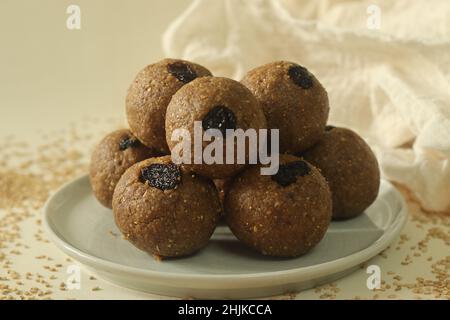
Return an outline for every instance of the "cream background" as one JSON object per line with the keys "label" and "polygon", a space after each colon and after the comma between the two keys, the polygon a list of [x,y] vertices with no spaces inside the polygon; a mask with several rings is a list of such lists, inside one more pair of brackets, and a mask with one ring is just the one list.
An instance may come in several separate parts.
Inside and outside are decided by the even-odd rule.
{"label": "cream background", "polygon": [[[130,2],[117,0],[75,0],[71,1],[61,0],[0,0],[0,133],[26,137],[37,129],[63,128],[73,121],[81,120],[84,115],[111,115],[124,116],[124,105],[126,90],[137,72],[145,65],[164,56],[161,47],[161,35],[168,25],[185,7],[189,2],[184,0],[156,1],[134,0]],[[66,7],[72,3],[81,6],[81,30],[67,30],[66,25]]]}
{"label": "cream background", "polygon": [[[124,117],[124,99],[127,87],[137,71],[145,65],[164,56],[161,46],[161,36],[172,20],[188,6],[189,1],[178,0],[164,1],[79,0],[75,1],[49,0],[0,0],[0,141],[6,141],[11,134],[32,144],[37,142],[36,132],[57,132],[73,123],[81,123],[86,116],[94,117],[103,116],[117,118]],[[404,277],[404,281],[414,283],[417,277],[432,278],[428,255],[435,260],[448,254],[448,246],[438,240],[432,240],[426,256],[415,258],[412,264],[405,266],[401,265],[410,245],[415,245],[425,237],[428,227],[436,226],[436,222],[428,222],[418,229],[418,222],[409,221],[403,233],[409,236],[404,252],[395,250],[395,243],[386,254],[375,258],[368,263],[380,265],[383,279],[392,284],[392,278],[387,272],[394,271]],[[14,268],[23,272],[30,271],[50,275],[35,257],[44,252],[65,265],[60,271],[52,274],[58,277],[57,283],[67,278],[65,256],[52,244],[35,243],[32,236],[37,230],[34,219],[21,225],[21,232],[31,247],[26,254],[10,257]],[[81,290],[63,291],[54,288],[52,298],[103,299],[157,299],[161,297],[121,288],[100,280],[91,281],[87,272],[83,271]],[[358,296],[362,298],[389,298],[393,293],[398,298],[427,298],[431,296],[417,294],[405,289],[400,291],[372,292],[366,288],[367,273],[362,269],[336,283],[337,288],[336,297],[346,299]],[[82,28],[79,32],[66,30],[66,9],[69,4],[79,4],[82,11]],[[329,288],[321,291],[309,290],[301,293],[281,297],[304,299],[319,298],[323,292],[334,291]],[[410,211],[416,215],[421,215],[419,207],[410,201]],[[98,124],[99,133],[111,127],[103,122]],[[93,286],[100,287],[101,291],[92,291]],[[24,283],[28,287],[34,284]]]}

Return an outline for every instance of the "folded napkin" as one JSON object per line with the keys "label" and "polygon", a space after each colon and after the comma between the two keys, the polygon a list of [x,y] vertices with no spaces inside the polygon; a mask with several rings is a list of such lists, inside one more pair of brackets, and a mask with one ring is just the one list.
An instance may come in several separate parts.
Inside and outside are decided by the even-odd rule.
{"label": "folded napkin", "polygon": [[171,24],[163,36],[163,47],[167,56],[193,60],[205,65],[215,74],[240,80],[247,70],[274,60],[286,60],[300,63],[314,73],[328,91],[330,102],[330,124],[352,128],[363,136],[375,151],[385,178],[406,185],[420,201],[424,208],[433,211],[450,211],[450,0],[411,1],[407,0],[389,1],[322,0],[284,1],[242,0],[197,0]]}

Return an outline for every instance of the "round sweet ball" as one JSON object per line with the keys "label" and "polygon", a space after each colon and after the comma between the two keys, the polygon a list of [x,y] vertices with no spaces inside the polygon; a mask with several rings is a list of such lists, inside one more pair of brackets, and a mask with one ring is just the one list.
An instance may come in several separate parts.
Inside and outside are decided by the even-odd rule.
{"label": "round sweet ball", "polygon": [[311,146],[321,137],[327,121],[329,112],[329,105],[327,92],[317,79],[305,68],[295,63],[282,61],[267,64],[256,68],[248,72],[241,81],[256,97],[263,109],[270,129],[279,129],[279,152],[293,154],[301,151]]}
{"label": "round sweet ball", "polygon": [[[260,129],[266,128],[266,120],[260,105],[252,94],[245,86],[238,82],[227,78],[217,77],[203,77],[195,80],[181,88],[173,97],[167,109],[166,120],[166,139],[172,154],[183,155],[185,167],[195,172],[213,179],[222,179],[231,177],[244,167],[249,158],[250,152],[257,153],[257,148],[249,148],[248,140],[243,148],[238,148],[239,139],[227,139],[231,133],[236,136],[232,130],[241,129],[245,132],[249,129],[254,129],[256,134],[255,138],[259,141],[266,141],[258,136]],[[185,130],[190,138],[190,150],[179,152],[178,146],[182,146],[186,140],[178,138],[172,136],[177,129]],[[233,161],[227,161],[227,148],[234,150]],[[211,141],[204,140],[201,136],[209,135],[212,130],[220,137],[209,136]],[[196,144],[201,146],[201,154],[195,154]],[[242,155],[241,159],[246,160],[239,163],[238,153]],[[200,139],[204,141],[198,141],[198,136],[194,132],[200,132]],[[222,156],[218,155],[217,150],[222,150]],[[220,144],[214,144],[217,140],[224,148],[219,148]],[[253,141],[252,146],[257,146],[257,141]],[[185,156],[184,152],[191,155]]]}
{"label": "round sweet ball", "polygon": [[187,256],[206,246],[215,228],[222,210],[218,194],[212,181],[208,179],[186,172],[179,166],[172,163],[170,155],[145,160],[134,165],[127,170],[119,181],[113,196],[113,210],[116,224],[126,239],[138,248],[159,258]]}
{"label": "round sweet ball", "polygon": [[91,185],[95,196],[101,204],[108,208],[112,208],[112,196],[117,183],[122,175],[129,167],[138,162],[154,156],[159,155],[156,151],[145,146],[127,129],[121,129],[113,132],[104,137],[101,141],[95,148],[91,156],[90,168],[89,172]]}
{"label": "round sweet ball", "polygon": [[380,182],[380,173],[376,157],[363,139],[354,132],[348,129],[327,126],[324,135],[315,146],[301,154],[304,158],[319,168],[327,180],[331,189],[333,202],[333,219],[343,219],[355,217],[360,214],[375,201],[378,194]]}
{"label": "round sweet ball", "polygon": [[174,93],[187,83],[199,77],[207,76],[211,76],[210,71],[199,65],[188,61],[171,59],[165,59],[161,61],[147,66],[137,74],[135,79],[129,88],[126,99],[126,112],[130,129],[145,145],[153,147],[166,154],[169,152],[165,138],[165,129],[164,129],[166,109],[168,104]]}
{"label": "round sweet ball", "polygon": [[325,234],[330,223],[332,209],[331,194],[327,182],[317,168],[300,158],[289,155],[281,155],[279,170],[275,175],[261,175],[258,166],[251,167],[236,177],[232,183],[225,199],[225,217],[228,225],[236,237],[248,246],[260,252],[265,255],[281,257],[296,257],[305,253],[318,244]]}

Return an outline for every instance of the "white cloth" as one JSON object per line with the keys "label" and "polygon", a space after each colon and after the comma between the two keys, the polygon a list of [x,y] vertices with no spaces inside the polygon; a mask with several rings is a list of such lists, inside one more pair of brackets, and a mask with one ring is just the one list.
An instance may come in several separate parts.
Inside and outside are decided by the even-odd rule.
{"label": "white cloth", "polygon": [[[295,61],[307,67],[322,83],[328,91],[330,100],[330,123],[348,127],[360,133],[369,143],[376,153],[384,176],[407,186],[418,198],[426,209],[437,211],[449,211],[450,205],[450,0],[386,0],[382,1],[330,0],[275,1],[253,0],[197,0],[169,26],[163,37],[163,46],[167,56],[193,60],[205,65],[215,74],[240,80],[246,71],[259,65],[276,60]],[[380,29],[370,30],[366,21],[374,18],[372,3],[377,5],[380,10]]]}

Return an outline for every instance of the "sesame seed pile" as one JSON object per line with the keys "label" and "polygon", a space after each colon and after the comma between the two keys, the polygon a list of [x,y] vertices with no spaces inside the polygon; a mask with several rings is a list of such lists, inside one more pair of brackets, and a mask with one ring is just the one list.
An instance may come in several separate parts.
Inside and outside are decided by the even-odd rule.
{"label": "sesame seed pile", "polygon": [[[61,185],[77,177],[87,173],[90,153],[94,145],[105,133],[121,127],[122,119],[102,119],[86,118],[80,123],[74,124],[64,130],[39,133],[30,141],[25,141],[13,136],[0,137],[0,299],[70,299],[79,298],[90,299],[114,297],[119,298],[148,298],[153,296],[125,289],[121,290],[88,274],[82,268],[83,286],[81,293],[68,288],[67,267],[75,263],[60,251],[48,240],[43,228],[41,218],[41,208],[49,196]],[[417,201],[407,190],[400,188],[408,202],[410,215],[407,224],[400,237],[390,246],[376,257],[362,265],[360,269],[349,276],[332,283],[298,293],[290,292],[276,298],[285,299],[450,299],[450,214],[427,212],[421,209]],[[366,266],[377,264],[381,270],[382,281],[380,289],[370,290],[366,287]]]}
{"label": "sesame seed pile", "polygon": [[[39,134],[39,144],[22,141],[12,135],[0,139],[1,158],[0,163],[0,299],[50,299],[54,297],[56,292],[66,292],[67,264],[74,264],[71,259],[61,254],[54,257],[48,255],[50,243],[44,232],[41,219],[41,209],[49,196],[61,185],[87,172],[88,156],[91,149],[90,142],[93,138],[93,134],[89,129],[93,130],[98,119],[86,119],[80,127],[73,125],[64,130]],[[58,297],[63,298],[70,298],[69,293]],[[100,287],[94,286],[91,290],[98,291]],[[34,230],[30,233],[23,230]]]}

